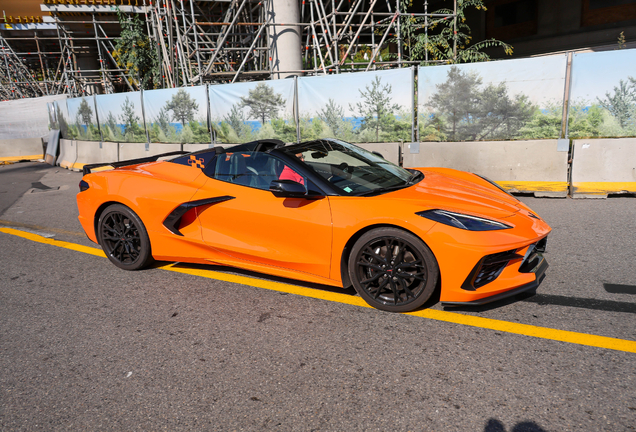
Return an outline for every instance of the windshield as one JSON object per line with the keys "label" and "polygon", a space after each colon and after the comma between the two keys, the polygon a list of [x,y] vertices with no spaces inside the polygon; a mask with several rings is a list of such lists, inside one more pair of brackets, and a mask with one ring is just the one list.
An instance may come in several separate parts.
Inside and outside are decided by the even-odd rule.
{"label": "windshield", "polygon": [[378,193],[387,190],[399,189],[410,185],[413,175],[408,171],[364,149],[342,141],[329,139],[294,145],[277,149],[292,156],[298,157],[311,169],[341,191],[345,195],[364,195]]}

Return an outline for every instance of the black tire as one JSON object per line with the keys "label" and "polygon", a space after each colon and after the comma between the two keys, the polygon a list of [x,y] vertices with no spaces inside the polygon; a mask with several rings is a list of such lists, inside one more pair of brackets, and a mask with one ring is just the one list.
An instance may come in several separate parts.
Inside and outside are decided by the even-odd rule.
{"label": "black tire", "polygon": [[348,261],[348,269],[350,278],[356,291],[368,304],[378,309],[394,312],[405,312],[414,310],[423,305],[430,297],[434,291],[439,277],[439,267],[431,250],[415,235],[396,228],[376,228],[362,235],[355,244]]}
{"label": "black tire", "polygon": [[135,212],[123,205],[113,204],[105,209],[98,221],[98,238],[101,246],[109,260],[118,267],[127,270],[136,270],[141,269],[148,265],[152,260],[150,242],[145,226]]}

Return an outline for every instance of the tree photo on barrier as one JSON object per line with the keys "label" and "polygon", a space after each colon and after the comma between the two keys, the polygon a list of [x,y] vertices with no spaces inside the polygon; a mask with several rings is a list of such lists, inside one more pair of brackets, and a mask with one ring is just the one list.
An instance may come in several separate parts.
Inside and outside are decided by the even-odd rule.
{"label": "tree photo on barrier", "polygon": [[127,93],[122,93],[106,95],[96,95],[96,102],[102,136],[104,141],[117,142],[146,142],[146,132],[144,128],[140,92],[131,92]]}
{"label": "tree photo on barrier", "polygon": [[626,50],[621,50],[593,53],[574,54],[572,62],[572,86],[570,94],[569,119],[569,138],[614,137],[632,137],[636,135],[636,50]]}
{"label": "tree photo on barrier", "polygon": [[68,138],[68,124],[67,120],[68,116],[67,105],[67,100],[63,100],[61,101],[56,101],[47,103],[48,112],[49,116],[49,129],[56,129],[60,130],[61,138]]}
{"label": "tree photo on barrier", "polygon": [[444,66],[420,67],[418,73],[418,106],[419,110],[418,129],[420,141],[473,141],[559,138],[561,134],[561,121],[567,57],[563,56]]}
{"label": "tree photo on barrier", "polygon": [[394,70],[352,73],[328,76],[299,78],[298,84],[301,138],[304,140],[331,137],[357,143],[412,141],[413,100],[412,75],[411,68]]}
{"label": "tree photo on barrier", "polygon": [[253,82],[215,85],[209,87],[211,123],[214,130],[216,141],[226,143],[243,143],[259,139],[274,138],[289,142],[297,141],[296,126],[293,109],[295,88],[293,80],[279,80],[275,81]]}
{"label": "tree photo on barrier", "polygon": [[92,96],[77,98],[67,100],[67,105],[69,116],[69,121],[67,127],[67,133],[64,135],[70,139],[92,141],[100,141],[101,137],[99,131],[95,110],[94,100]]}
{"label": "tree photo on barrier", "polygon": [[144,91],[143,96],[146,124],[150,141],[160,143],[210,143],[210,133],[208,129],[207,112],[207,100],[205,86]]}

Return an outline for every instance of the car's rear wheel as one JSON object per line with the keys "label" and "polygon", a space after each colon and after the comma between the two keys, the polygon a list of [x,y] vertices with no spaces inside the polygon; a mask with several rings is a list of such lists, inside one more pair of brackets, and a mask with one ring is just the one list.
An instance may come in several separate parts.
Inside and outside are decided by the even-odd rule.
{"label": "car's rear wheel", "polygon": [[120,268],[127,270],[136,270],[147,266],[152,260],[150,242],[144,225],[139,217],[128,207],[119,204],[115,204],[106,208],[99,218],[98,225],[98,236],[99,242],[110,261]]}
{"label": "car's rear wheel", "polygon": [[432,252],[421,240],[411,233],[395,228],[377,228],[363,234],[353,247],[348,263],[349,276],[358,294],[373,307],[383,310],[395,312],[411,311],[423,305],[430,297],[435,289],[439,275],[439,268]]}

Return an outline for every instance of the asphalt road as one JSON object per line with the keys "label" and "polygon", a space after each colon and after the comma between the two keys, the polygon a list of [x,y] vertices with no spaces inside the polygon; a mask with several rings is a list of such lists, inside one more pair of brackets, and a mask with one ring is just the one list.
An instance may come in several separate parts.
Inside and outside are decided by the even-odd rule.
{"label": "asphalt road", "polygon": [[[563,342],[547,338],[522,335],[306,297],[155,268],[137,272],[120,271],[106,259],[0,232],[0,430],[122,430],[433,431],[528,432],[551,431],[630,431],[636,429],[636,353]],[[602,200],[542,199],[522,198],[554,227],[548,243],[549,270],[536,295],[518,297],[480,308],[448,310],[465,317],[479,317],[551,329],[636,341],[636,198],[617,198]],[[79,245],[94,246],[81,231],[74,199],[81,174],[41,164],[0,165],[0,225]],[[431,311],[444,310],[437,302],[429,304]],[[273,280],[262,275],[239,273],[244,276]],[[332,289],[311,285],[328,293]]]}

